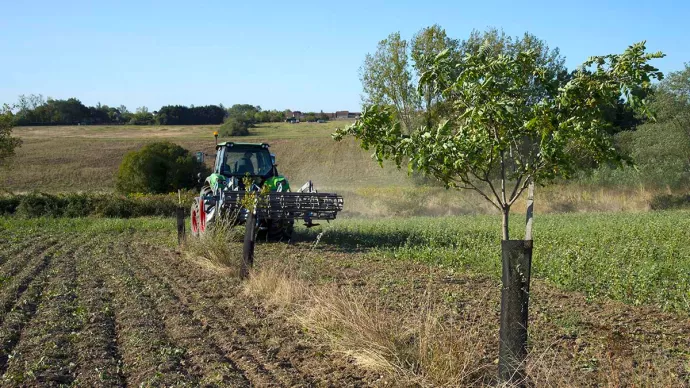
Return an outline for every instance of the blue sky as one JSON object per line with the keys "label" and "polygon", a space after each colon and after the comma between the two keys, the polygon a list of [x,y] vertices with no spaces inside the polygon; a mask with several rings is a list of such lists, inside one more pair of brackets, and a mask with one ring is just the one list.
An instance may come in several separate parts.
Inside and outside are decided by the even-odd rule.
{"label": "blue sky", "polygon": [[665,52],[668,56],[654,63],[664,72],[679,70],[690,58],[689,0],[645,2],[636,0],[590,1],[400,1],[385,3],[370,1],[331,2],[236,2],[232,1],[160,2],[134,1],[105,2],[55,1],[20,1],[2,0],[0,24],[0,102],[14,102],[19,94],[41,94],[55,98],[77,97],[87,104],[125,105],[132,110],[141,105],[154,110],[165,104],[189,105],[249,103],[268,109],[290,109],[308,111],[359,110],[361,88],[357,72],[367,52],[374,52],[377,42],[396,30],[408,39],[421,28],[438,22],[453,38],[466,38],[472,30],[496,26],[515,36],[529,30],[553,47],[559,47],[569,68],[575,67],[589,56],[621,52],[631,43],[647,39],[649,50]]}

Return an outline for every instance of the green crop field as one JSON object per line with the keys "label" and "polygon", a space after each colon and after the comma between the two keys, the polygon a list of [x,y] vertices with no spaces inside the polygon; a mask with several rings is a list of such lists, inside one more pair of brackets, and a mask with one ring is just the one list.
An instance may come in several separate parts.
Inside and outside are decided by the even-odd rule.
{"label": "green crop field", "polygon": [[[533,268],[534,275],[566,290],[581,291],[591,298],[606,297],[637,305],[652,304],[667,310],[690,311],[690,211],[666,211],[650,213],[618,213],[543,215],[537,217],[534,235],[535,242]],[[389,259],[415,260],[444,266],[458,270],[470,270],[500,278],[500,217],[479,215],[456,217],[417,217],[388,220],[340,220],[324,228],[321,241],[343,247],[365,247],[372,250],[372,254]],[[512,224],[512,235],[521,238],[525,231],[521,229],[521,216],[517,215]],[[311,232],[312,237],[322,230]]]}

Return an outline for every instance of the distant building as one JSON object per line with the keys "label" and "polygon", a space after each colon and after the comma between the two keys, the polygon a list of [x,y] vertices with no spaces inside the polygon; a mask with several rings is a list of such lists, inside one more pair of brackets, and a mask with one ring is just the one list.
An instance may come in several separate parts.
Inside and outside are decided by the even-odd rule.
{"label": "distant building", "polygon": [[292,112],[292,117],[296,118],[298,119],[302,117],[302,112],[300,111],[292,111],[291,114]]}
{"label": "distant building", "polygon": [[361,116],[360,112],[339,111],[337,111],[336,113],[335,111],[334,119],[357,119]]}

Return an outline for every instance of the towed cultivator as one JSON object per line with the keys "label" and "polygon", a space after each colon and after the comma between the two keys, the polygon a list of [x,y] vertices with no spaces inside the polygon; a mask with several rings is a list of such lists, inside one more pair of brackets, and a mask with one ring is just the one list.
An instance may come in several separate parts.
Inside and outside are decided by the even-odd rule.
{"label": "towed cultivator", "polygon": [[[318,225],[314,221],[335,219],[337,214],[343,207],[343,198],[337,194],[316,192],[310,180],[294,193],[285,177],[278,174],[274,155],[270,154],[267,144],[223,142],[216,145],[217,150],[213,173],[205,179],[199,197],[195,199],[191,209],[191,231],[193,236],[203,235],[221,217],[226,217],[236,224],[246,224],[248,220],[253,223],[250,228],[257,231],[260,239],[276,241],[288,241],[291,237],[295,220],[302,220],[307,227]],[[245,198],[250,193],[257,193],[256,206],[247,206]],[[198,152],[198,158],[203,160],[203,155]],[[247,207],[253,208],[251,214]]]}

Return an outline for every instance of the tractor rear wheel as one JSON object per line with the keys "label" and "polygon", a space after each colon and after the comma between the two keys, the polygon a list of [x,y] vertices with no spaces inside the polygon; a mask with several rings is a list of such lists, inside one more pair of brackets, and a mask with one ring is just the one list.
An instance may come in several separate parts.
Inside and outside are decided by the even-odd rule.
{"label": "tractor rear wheel", "polygon": [[271,221],[268,226],[267,234],[266,235],[267,241],[284,242],[288,242],[291,240],[294,228],[294,220],[281,220],[279,221]]}
{"label": "tractor rear wheel", "polygon": [[190,213],[190,227],[191,233],[193,237],[199,237],[199,213],[200,207],[198,198],[195,198],[191,206]]}
{"label": "tractor rear wheel", "polygon": [[209,186],[204,186],[201,191],[199,202],[198,201],[199,210],[198,215],[199,213],[199,235],[203,236],[212,228],[215,223],[217,216],[218,210],[215,204],[209,205],[205,199],[208,195],[212,195],[212,192]]}

